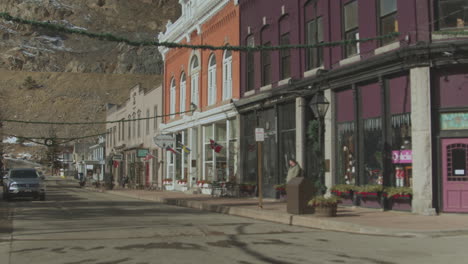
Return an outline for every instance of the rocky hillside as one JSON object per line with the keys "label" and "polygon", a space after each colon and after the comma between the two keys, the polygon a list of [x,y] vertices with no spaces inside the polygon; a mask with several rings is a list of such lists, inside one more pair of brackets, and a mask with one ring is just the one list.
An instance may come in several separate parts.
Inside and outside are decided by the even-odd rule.
{"label": "rocky hillside", "polygon": [[[11,70],[47,72],[69,72],[133,74],[160,74],[162,70],[162,61],[156,47],[131,47],[124,44],[106,42],[75,35],[63,34],[29,26],[12,23],[0,19],[0,68]],[[98,33],[106,32],[136,40],[154,40],[158,33],[163,30],[168,20],[174,21],[180,14],[180,6],[176,0],[31,0],[0,0],[0,12],[7,12],[14,16],[18,16],[26,19],[56,23],[72,28],[78,28]]]}
{"label": "rocky hillside", "polygon": [[[161,75],[133,75],[82,73],[48,73],[12,71],[0,70],[0,103],[0,113],[5,119],[26,120],[35,120],[59,122],[82,122],[105,121],[107,103],[122,104],[129,98],[129,90],[139,83],[146,89],[151,89],[161,84]],[[61,137],[78,137],[105,132],[104,125],[76,125],[70,126],[52,125],[32,125],[13,123],[4,123],[4,134],[11,135],[33,137],[47,137],[54,133]]]}
{"label": "rocky hillside", "polygon": [[[139,82],[148,90],[161,83],[162,62],[161,57],[156,47],[133,47],[126,44],[102,41],[78,35],[59,33],[27,25],[13,23],[0,19],[0,115],[6,119],[61,121],[103,121],[105,117],[105,107],[107,103],[121,104],[127,99],[129,90]],[[180,6],[177,0],[0,0],[0,11],[26,19],[49,22],[99,33],[107,32],[134,40],[154,40],[160,31],[164,29],[168,20],[175,21],[180,14]],[[36,126],[7,123],[3,125],[5,134],[28,136],[48,136],[53,132],[62,137],[72,137],[100,133],[104,131],[104,125],[90,126]]]}

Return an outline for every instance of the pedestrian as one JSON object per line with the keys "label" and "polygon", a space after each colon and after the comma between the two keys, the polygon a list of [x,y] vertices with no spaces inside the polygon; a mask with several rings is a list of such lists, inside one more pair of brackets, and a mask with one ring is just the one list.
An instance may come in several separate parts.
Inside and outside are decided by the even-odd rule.
{"label": "pedestrian", "polygon": [[301,177],[302,175],[302,170],[300,166],[297,162],[297,161],[293,159],[289,159],[289,167],[286,182],[287,183],[291,180],[296,177]]}

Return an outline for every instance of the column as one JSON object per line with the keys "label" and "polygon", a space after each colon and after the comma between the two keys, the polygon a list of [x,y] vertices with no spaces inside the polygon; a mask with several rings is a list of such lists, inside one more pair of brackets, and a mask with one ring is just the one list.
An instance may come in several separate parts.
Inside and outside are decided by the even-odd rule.
{"label": "column", "polygon": [[327,192],[328,194],[330,189],[335,183],[335,164],[334,160],[336,147],[335,146],[335,140],[331,140],[335,138],[335,121],[334,123],[335,115],[335,103],[333,93],[331,90],[324,91],[324,95],[330,103],[330,106],[328,110],[324,119],[324,147],[325,171],[325,184],[327,188]]}
{"label": "column", "polygon": [[296,160],[301,167],[305,167],[305,147],[307,143],[306,136],[305,138],[305,133],[307,126],[305,122],[305,107],[307,107],[307,101],[302,97],[298,97],[296,100],[296,138],[295,142],[296,148]]}
{"label": "column", "polygon": [[430,83],[430,67],[419,67],[410,70],[411,100],[412,139],[413,157],[413,192],[412,209],[414,213],[426,215],[432,215],[436,213],[433,207],[432,180],[433,165],[432,158],[431,112]]}

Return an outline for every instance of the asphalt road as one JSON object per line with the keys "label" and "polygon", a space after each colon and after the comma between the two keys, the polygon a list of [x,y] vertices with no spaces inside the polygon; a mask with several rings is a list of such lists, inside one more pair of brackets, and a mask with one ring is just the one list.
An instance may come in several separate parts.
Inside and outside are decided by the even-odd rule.
{"label": "asphalt road", "polygon": [[468,263],[468,236],[460,236],[433,238],[401,238],[370,236],[323,231],[271,223],[178,207],[120,197],[115,195],[84,190],[73,186],[49,186],[47,201],[18,200],[10,202],[0,201],[0,264],[48,263],[75,264],[146,263],[235,263],[240,264],[275,263],[279,264],[300,263],[362,263],[381,264],[406,263]]}

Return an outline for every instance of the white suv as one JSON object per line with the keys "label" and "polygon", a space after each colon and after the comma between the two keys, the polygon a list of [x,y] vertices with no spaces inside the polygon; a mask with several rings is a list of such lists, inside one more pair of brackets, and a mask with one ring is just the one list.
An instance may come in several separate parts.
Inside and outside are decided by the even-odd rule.
{"label": "white suv", "polygon": [[15,197],[30,197],[38,199],[44,202],[45,198],[46,188],[43,180],[44,178],[40,176],[36,170],[32,169],[19,168],[17,169],[11,169],[8,174],[4,179],[3,192],[3,199],[8,200]]}

